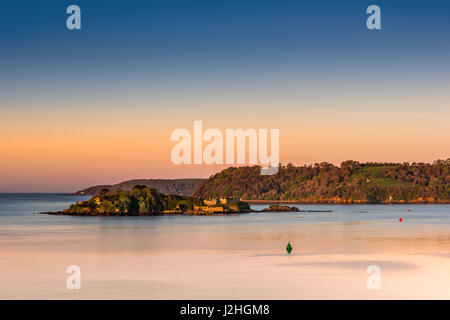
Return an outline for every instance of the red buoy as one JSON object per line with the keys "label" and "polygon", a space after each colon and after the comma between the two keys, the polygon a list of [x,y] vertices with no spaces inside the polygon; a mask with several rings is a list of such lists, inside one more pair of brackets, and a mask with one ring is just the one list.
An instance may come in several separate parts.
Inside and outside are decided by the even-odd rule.
{"label": "red buoy", "polygon": [[401,217],[399,218],[399,222],[402,222],[403,221]]}

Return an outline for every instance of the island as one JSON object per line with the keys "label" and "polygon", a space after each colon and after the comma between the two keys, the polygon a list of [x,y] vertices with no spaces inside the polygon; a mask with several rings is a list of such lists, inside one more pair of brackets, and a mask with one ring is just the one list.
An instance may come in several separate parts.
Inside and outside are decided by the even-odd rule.
{"label": "island", "polygon": [[[249,204],[232,197],[212,199],[205,200],[197,197],[162,194],[153,188],[149,188],[145,186],[137,185],[131,191],[102,189],[98,196],[94,196],[90,199],[85,201],[79,201],[68,208],[57,212],[43,212],[39,214],[60,215],[87,216],[138,216],[161,215],[179,215],[183,214],[192,215],[207,215],[230,214],[257,212],[251,209]],[[281,206],[275,205],[263,210],[264,212],[271,211],[300,211],[295,207]]]}
{"label": "island", "polygon": [[296,207],[294,207],[283,205],[271,204],[269,207],[262,210],[264,212],[298,212],[301,210]]}

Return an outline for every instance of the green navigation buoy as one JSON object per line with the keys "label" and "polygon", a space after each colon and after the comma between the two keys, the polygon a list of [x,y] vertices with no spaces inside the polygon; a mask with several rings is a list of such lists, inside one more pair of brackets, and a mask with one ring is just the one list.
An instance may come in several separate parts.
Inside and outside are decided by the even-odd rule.
{"label": "green navigation buoy", "polygon": [[290,254],[292,250],[292,247],[289,241],[286,247],[286,250],[288,254]]}

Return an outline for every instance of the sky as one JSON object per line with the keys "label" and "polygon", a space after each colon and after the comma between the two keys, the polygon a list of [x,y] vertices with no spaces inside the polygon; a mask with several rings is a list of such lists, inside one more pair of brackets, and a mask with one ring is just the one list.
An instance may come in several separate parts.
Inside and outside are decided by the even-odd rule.
{"label": "sky", "polygon": [[[232,0],[202,1],[198,0],[102,1],[3,1],[0,10],[0,192],[71,192],[91,185],[115,183],[132,178],[169,178],[208,177],[226,166],[220,165],[173,165],[170,151],[176,143],[170,140],[171,132],[178,128],[185,128],[192,132],[194,120],[202,120],[204,128],[233,129],[280,129],[280,162],[300,165],[326,161],[336,164],[349,159],[361,161],[424,162],[450,158],[450,40],[450,2],[437,0],[344,1]],[[66,7],[76,3],[81,9],[81,30],[68,30]],[[381,30],[368,30],[366,8],[373,3],[381,8]]]}

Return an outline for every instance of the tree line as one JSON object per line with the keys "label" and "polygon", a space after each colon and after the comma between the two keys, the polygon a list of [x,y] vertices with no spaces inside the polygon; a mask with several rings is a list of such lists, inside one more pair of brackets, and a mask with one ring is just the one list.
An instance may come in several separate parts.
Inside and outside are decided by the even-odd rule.
{"label": "tree line", "polygon": [[295,166],[290,163],[285,166],[281,165],[278,174],[269,176],[260,175],[260,166],[234,167],[228,168],[214,175],[197,187],[194,195],[203,198],[209,198],[234,196],[247,200],[287,200],[316,203],[401,203],[405,202],[420,203],[450,203],[450,159],[445,160],[438,160],[432,163],[399,163],[373,162],[361,163],[357,161],[346,161],[337,166],[324,162],[311,165]]}

